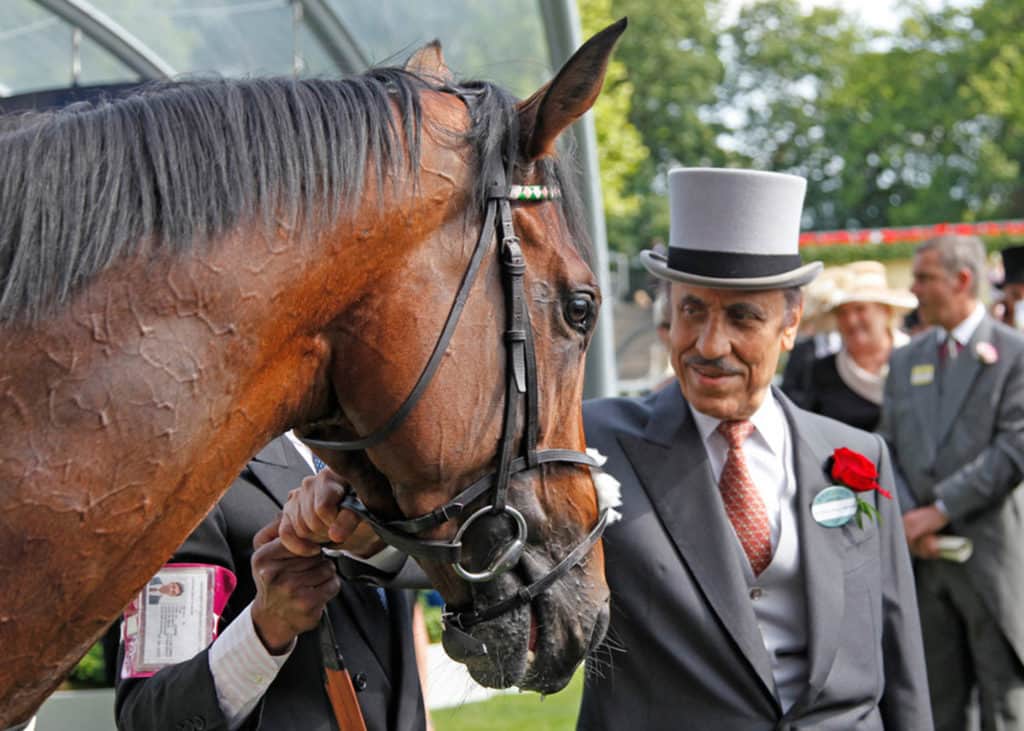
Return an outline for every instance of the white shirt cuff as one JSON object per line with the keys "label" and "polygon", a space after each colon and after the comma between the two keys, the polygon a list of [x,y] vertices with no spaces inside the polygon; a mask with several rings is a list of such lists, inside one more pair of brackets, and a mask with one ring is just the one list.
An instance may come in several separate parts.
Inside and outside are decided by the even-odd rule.
{"label": "white shirt cuff", "polygon": [[240,727],[257,706],[260,700],[294,650],[295,644],[294,640],[285,654],[275,656],[269,653],[256,632],[251,616],[251,603],[214,641],[208,654],[208,660],[219,705],[227,721],[229,731],[234,731]]}

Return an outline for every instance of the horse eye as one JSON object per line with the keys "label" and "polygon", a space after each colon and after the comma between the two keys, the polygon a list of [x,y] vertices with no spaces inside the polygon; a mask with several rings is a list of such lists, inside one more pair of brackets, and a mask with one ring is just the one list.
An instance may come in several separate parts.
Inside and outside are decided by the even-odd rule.
{"label": "horse eye", "polygon": [[568,323],[575,329],[583,333],[589,332],[593,324],[596,310],[596,305],[592,296],[586,293],[576,292],[567,301],[565,307],[565,316]]}

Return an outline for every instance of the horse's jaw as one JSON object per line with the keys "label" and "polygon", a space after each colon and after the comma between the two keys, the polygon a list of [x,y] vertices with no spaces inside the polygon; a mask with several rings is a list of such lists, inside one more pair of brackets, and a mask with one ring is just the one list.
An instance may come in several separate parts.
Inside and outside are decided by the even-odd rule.
{"label": "horse's jaw", "polygon": [[[516,687],[547,694],[557,692],[568,684],[580,662],[603,641],[609,622],[609,603],[607,587],[595,587],[579,566],[529,603],[515,608],[492,620],[480,623],[464,633],[450,629],[442,636],[446,652],[455,659],[465,664],[474,680],[484,686],[496,688]],[[482,606],[488,606],[541,578],[550,568],[550,561],[536,557],[528,550],[517,569],[487,586],[474,591],[474,600]]]}

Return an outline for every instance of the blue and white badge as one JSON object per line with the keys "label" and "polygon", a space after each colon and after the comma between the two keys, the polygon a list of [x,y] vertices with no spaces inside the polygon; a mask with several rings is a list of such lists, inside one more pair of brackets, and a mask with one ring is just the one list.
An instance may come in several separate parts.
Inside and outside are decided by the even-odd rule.
{"label": "blue and white badge", "polygon": [[825,527],[841,527],[850,521],[857,512],[856,498],[854,492],[848,488],[838,485],[833,485],[826,488],[816,495],[811,506],[812,514],[817,523]]}

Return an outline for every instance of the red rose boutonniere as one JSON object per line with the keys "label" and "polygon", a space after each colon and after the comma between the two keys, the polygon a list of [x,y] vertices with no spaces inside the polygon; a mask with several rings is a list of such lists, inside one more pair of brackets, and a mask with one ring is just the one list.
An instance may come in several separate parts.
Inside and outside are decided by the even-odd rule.
{"label": "red rose boutonniere", "polygon": [[[861,454],[844,447],[834,451],[828,471],[832,479],[848,487],[856,493],[876,491],[886,498],[892,499],[892,495],[878,483],[878,472],[873,462]],[[876,507],[857,496],[857,511],[855,517],[858,527],[862,528],[862,515],[866,515],[877,522],[880,522],[880,514]]]}

